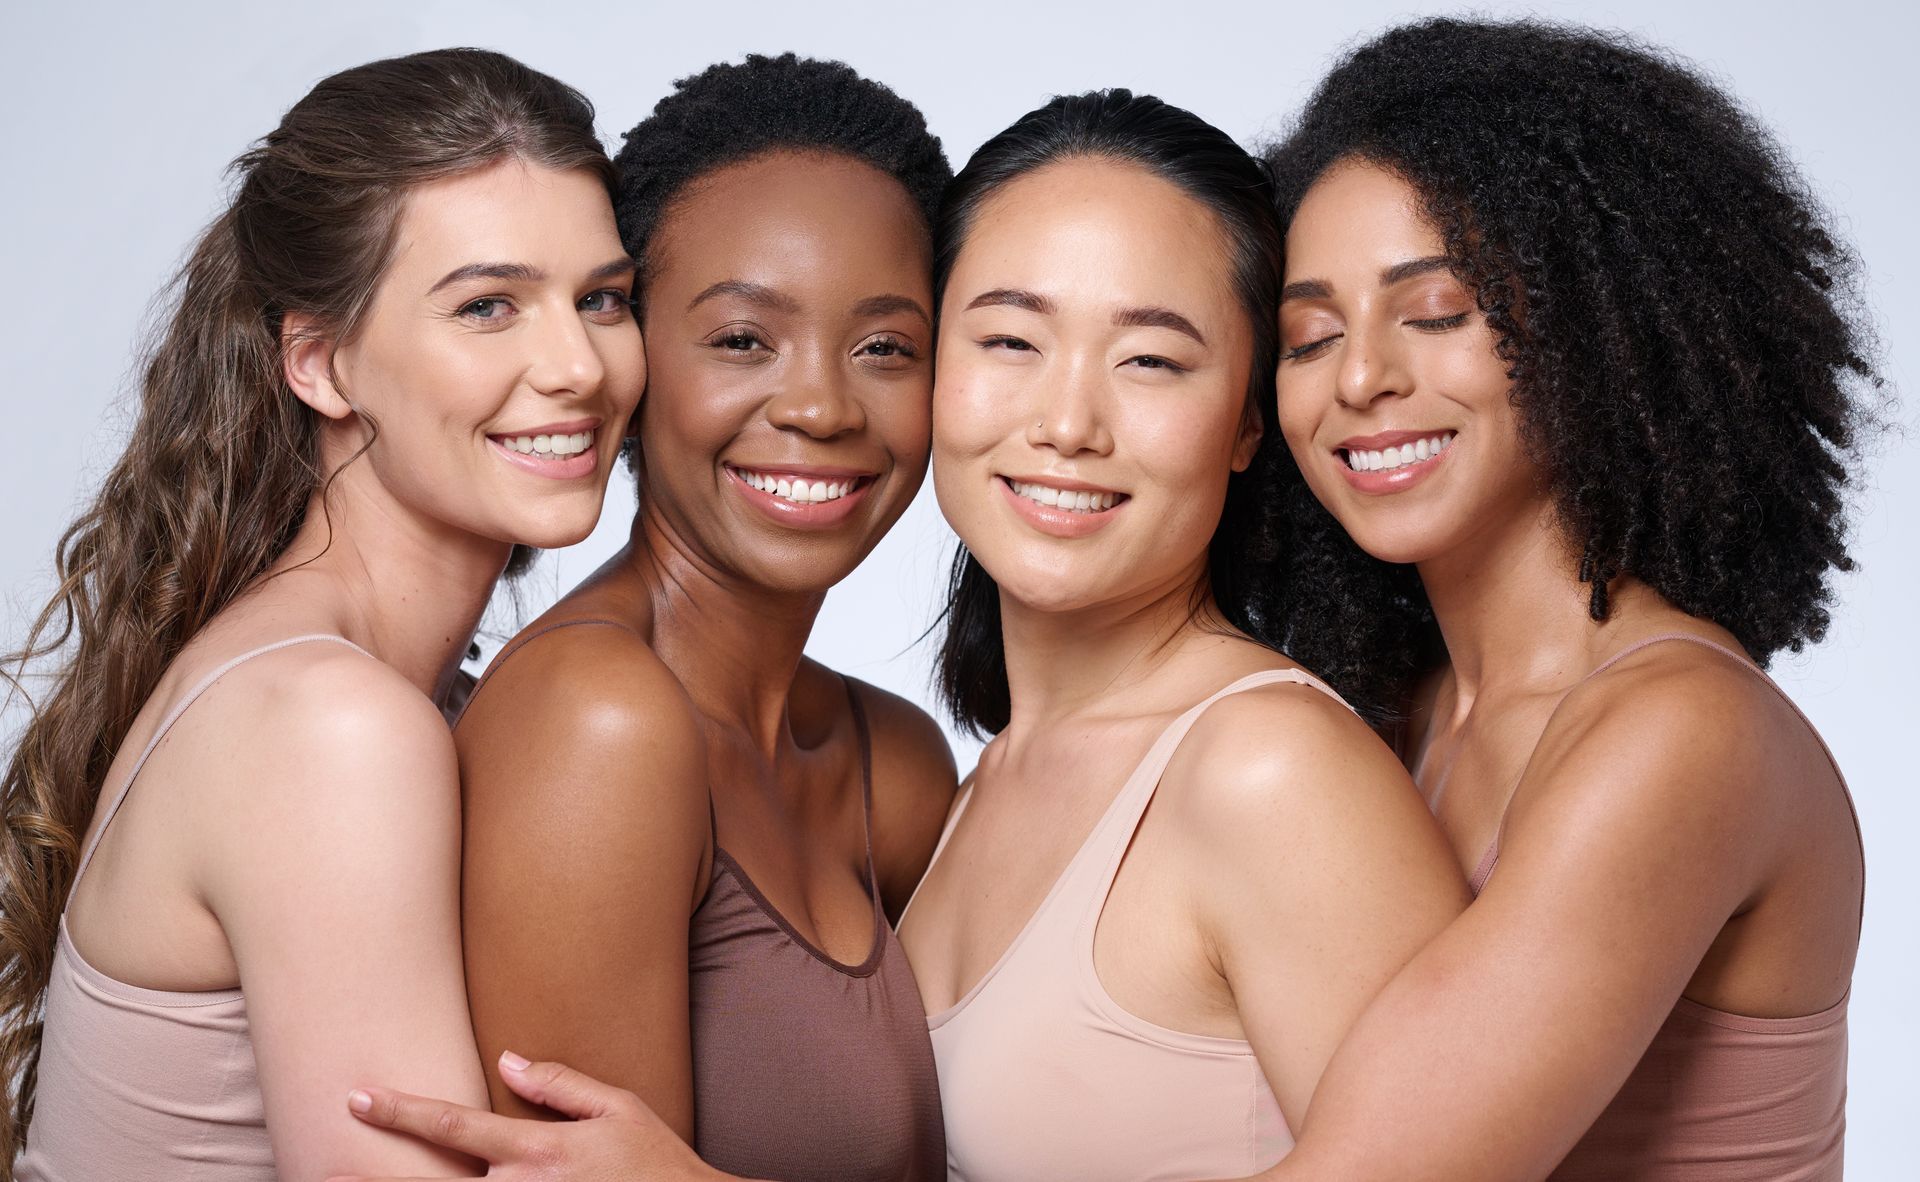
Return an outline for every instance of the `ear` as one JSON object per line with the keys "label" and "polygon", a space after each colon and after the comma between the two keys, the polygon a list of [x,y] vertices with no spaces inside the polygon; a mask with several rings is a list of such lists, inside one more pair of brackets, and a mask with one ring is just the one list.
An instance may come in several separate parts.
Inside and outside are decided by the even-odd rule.
{"label": "ear", "polygon": [[328,419],[343,420],[354,410],[337,388],[333,376],[333,360],[336,342],[321,330],[316,319],[306,314],[289,312],[283,316],[281,331],[284,377],[297,398]]}
{"label": "ear", "polygon": [[1244,409],[1233,453],[1232,468],[1233,472],[1242,472],[1248,468],[1264,436],[1264,427],[1257,405],[1249,398]]}

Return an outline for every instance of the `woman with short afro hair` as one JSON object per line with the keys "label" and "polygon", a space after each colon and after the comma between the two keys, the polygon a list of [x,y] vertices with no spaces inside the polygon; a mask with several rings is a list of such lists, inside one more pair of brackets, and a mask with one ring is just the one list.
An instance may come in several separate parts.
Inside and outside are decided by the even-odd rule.
{"label": "woman with short afro hair", "polygon": [[[670,1137],[664,1147],[681,1169],[792,1181],[936,1179],[946,1170],[936,1083],[921,998],[890,924],[925,868],[956,785],[952,758],[938,725],[909,703],[808,660],[803,650],[826,593],[864,558],[910,503],[927,469],[933,346],[930,216],[950,170],[913,105],[841,64],[782,56],[714,66],[684,81],[627,135],[614,202],[622,243],[640,266],[635,292],[646,344],[648,383],[628,446],[640,498],[628,546],[518,636],[493,663],[456,728],[465,792],[464,930],[475,1031],[486,1054],[561,1057],[639,1094],[705,1162]],[[495,1111],[534,1116],[541,1107],[496,1083]]]}
{"label": "woman with short afro hair", "polygon": [[1825,635],[1831,570],[1852,568],[1844,543],[1848,456],[1876,383],[1848,253],[1772,138],[1720,90],[1671,56],[1611,35],[1541,24],[1437,20],[1398,28],[1354,50],[1323,82],[1290,135],[1267,154],[1287,230],[1278,416],[1299,469],[1269,502],[1297,538],[1269,589],[1302,653],[1332,675],[1367,669],[1385,699],[1411,703],[1399,726],[1408,761],[1477,893],[1476,902],[1382,991],[1329,1065],[1284,1178],[1839,1179],[1844,1121],[1846,999],[1858,938],[1863,872],[1858,828],[1839,772],[1814,730],[1757,666]]}

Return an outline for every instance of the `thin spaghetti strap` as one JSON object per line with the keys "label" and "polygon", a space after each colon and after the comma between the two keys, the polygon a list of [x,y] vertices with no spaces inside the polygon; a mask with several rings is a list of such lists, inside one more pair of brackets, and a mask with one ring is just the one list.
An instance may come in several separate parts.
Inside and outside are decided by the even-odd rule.
{"label": "thin spaghetti strap", "polygon": [[236,667],[259,656],[297,645],[318,641],[338,643],[370,657],[366,651],[343,637],[331,634],[320,633],[299,636],[271,643],[245,652],[222,663],[189,689],[167,712],[110,801],[98,829],[85,847],[73,879],[73,887],[77,885],[141,771],[158,746],[190,706],[219,680]]}
{"label": "thin spaghetti strap", "polygon": [[[1748,656],[1711,639],[1690,633],[1677,631],[1658,634],[1632,643],[1602,662],[1561,695],[1548,719],[1547,728],[1551,726],[1559,707],[1573,691],[1632,655],[1657,644],[1674,641],[1690,643],[1721,654],[1757,677],[1788,706],[1813,735],[1839,782],[1853,821],[1857,840],[1861,837],[1858,816],[1841,770],[1825,740],[1797,704]],[[1525,771],[1525,767],[1510,787],[1493,837],[1475,870],[1471,884],[1472,893],[1477,896],[1497,864],[1506,818]],[[1861,907],[1861,922],[1864,918],[1864,892]]]}
{"label": "thin spaghetti strap", "polygon": [[861,769],[862,811],[867,873],[870,891],[876,901],[880,898],[873,854],[872,833],[872,772],[871,739],[869,723],[854,680],[837,673],[841,680],[847,695],[855,728]]}

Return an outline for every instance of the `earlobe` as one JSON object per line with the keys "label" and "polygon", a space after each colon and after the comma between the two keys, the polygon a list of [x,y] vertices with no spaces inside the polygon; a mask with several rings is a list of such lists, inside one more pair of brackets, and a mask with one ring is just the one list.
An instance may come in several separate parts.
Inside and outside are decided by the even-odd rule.
{"label": "earlobe", "polygon": [[353,413],[353,409],[335,385],[332,366],[335,342],[321,331],[313,317],[289,312],[283,318],[281,333],[284,377],[296,397],[320,414],[330,419],[341,420]]}

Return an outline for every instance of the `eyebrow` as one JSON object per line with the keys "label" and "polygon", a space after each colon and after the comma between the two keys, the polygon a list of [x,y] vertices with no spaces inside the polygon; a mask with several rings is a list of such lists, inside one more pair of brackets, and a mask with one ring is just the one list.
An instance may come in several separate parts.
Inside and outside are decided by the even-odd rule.
{"label": "eyebrow", "polygon": [[492,279],[521,282],[539,282],[545,278],[544,272],[523,263],[483,262],[468,264],[457,268],[442,277],[429,291],[430,295],[452,285],[474,279]]}
{"label": "eyebrow", "polygon": [[690,301],[686,310],[691,311],[708,300],[722,296],[732,296],[765,309],[793,314],[799,310],[799,305],[793,298],[768,286],[737,279],[727,279],[713,284],[703,290]]}
{"label": "eyebrow", "polygon": [[1165,328],[1185,334],[1203,346],[1207,344],[1205,337],[1189,319],[1172,309],[1156,306],[1144,306],[1120,310],[1114,315],[1113,324],[1122,327],[1152,327]]}
{"label": "eyebrow", "polygon": [[1025,290],[1001,288],[988,291],[976,296],[967,306],[967,310],[991,306],[1010,306],[1045,315],[1052,315],[1056,309],[1052,301],[1040,294]]}
{"label": "eyebrow", "polygon": [[1385,269],[1380,273],[1380,282],[1382,286],[1390,286],[1415,277],[1453,268],[1451,260],[1445,256],[1430,256],[1398,263]]}
{"label": "eyebrow", "polygon": [[931,318],[919,302],[907,296],[889,293],[862,299],[853,306],[853,315],[858,318],[872,318],[898,313],[911,313],[930,324]]}
{"label": "eyebrow", "polygon": [[[1380,286],[1391,286],[1412,278],[1440,271],[1450,271],[1453,266],[1452,259],[1442,255],[1409,260],[1389,266],[1381,271],[1379,279]],[[1332,287],[1324,280],[1308,279],[1286,284],[1281,291],[1281,303],[1299,299],[1327,299],[1332,297]]]}
{"label": "eyebrow", "polygon": [[[514,282],[538,283],[546,279],[545,272],[526,264],[514,263],[484,262],[465,265],[448,273],[429,290],[429,295],[449,286],[476,279],[490,279]],[[633,258],[622,256],[600,265],[587,275],[587,282],[594,283],[629,275],[636,269]]]}

